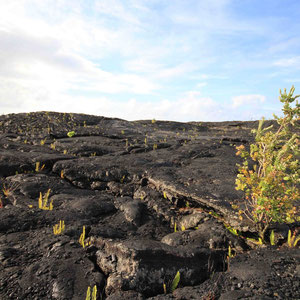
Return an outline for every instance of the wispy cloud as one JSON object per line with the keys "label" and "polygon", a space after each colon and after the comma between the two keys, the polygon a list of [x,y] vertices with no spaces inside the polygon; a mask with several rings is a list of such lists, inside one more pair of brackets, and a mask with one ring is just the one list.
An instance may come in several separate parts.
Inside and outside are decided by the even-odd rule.
{"label": "wispy cloud", "polygon": [[225,0],[219,0],[215,1],[213,0],[208,2],[202,1],[192,1],[193,5],[185,5],[182,1],[177,1],[177,5],[174,5],[170,10],[171,12],[170,17],[174,22],[182,25],[197,26],[202,26],[205,30],[210,29],[216,30],[217,29],[231,29],[231,25],[236,21],[230,20],[228,15],[229,11],[229,5],[231,1]]}
{"label": "wispy cloud", "polygon": [[299,68],[300,66],[300,56],[293,56],[295,57],[283,58],[282,58],[274,62],[273,64],[276,66],[289,68],[290,67],[294,67]]}
{"label": "wispy cloud", "polygon": [[241,96],[236,96],[232,98],[232,107],[235,108],[242,106],[258,106],[264,103],[266,99],[266,97],[262,95],[239,95]]}
{"label": "wispy cloud", "polygon": [[[95,2],[95,7],[96,11],[102,14],[104,14],[111,18],[115,18],[126,23],[128,23],[141,26],[141,23],[139,19],[137,14],[135,14],[132,12],[125,6],[123,1],[115,0],[104,0],[98,1],[100,0],[96,1]],[[135,5],[131,5],[131,7],[136,9],[138,12],[140,7],[139,7]]]}
{"label": "wispy cloud", "polygon": [[294,83],[292,84],[296,83],[300,83],[300,76],[299,78],[295,78],[293,79],[289,78],[284,80],[285,82]]}
{"label": "wispy cloud", "polygon": [[197,84],[196,87],[198,88],[202,88],[206,86],[207,86],[207,82],[201,82]]}

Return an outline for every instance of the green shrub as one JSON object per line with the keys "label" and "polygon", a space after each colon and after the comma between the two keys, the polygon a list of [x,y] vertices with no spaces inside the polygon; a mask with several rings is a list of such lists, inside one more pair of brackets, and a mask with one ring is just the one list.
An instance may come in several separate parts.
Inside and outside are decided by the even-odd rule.
{"label": "green shrub", "polygon": [[[237,147],[238,152],[236,154],[242,157],[244,161],[242,165],[238,165],[239,169],[239,173],[236,180],[236,190],[242,190],[245,194],[245,206],[240,209],[241,218],[245,216],[254,223],[254,224],[263,243],[265,234],[271,222],[280,223],[284,222],[289,223],[299,220],[299,208],[296,207],[296,201],[300,199],[299,185],[300,179],[299,157],[300,153],[299,148],[299,134],[290,132],[292,128],[299,128],[300,105],[297,100],[294,107],[290,106],[300,95],[293,97],[294,86],[287,95],[286,88],[283,94],[280,89],[280,100],[283,104],[283,117],[274,116],[279,126],[277,130],[273,131],[271,126],[263,129],[264,117],[259,123],[258,129],[251,131],[256,134],[255,139],[255,143],[250,145],[250,151],[247,151],[243,145]],[[253,167],[248,166],[251,159]]]}

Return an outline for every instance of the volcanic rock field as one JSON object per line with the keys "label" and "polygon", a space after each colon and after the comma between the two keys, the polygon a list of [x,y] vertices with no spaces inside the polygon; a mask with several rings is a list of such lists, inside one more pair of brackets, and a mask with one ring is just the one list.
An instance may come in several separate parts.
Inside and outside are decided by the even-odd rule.
{"label": "volcanic rock field", "polygon": [[[299,223],[274,227],[276,246],[259,246],[253,241],[258,238],[252,224],[245,219],[240,221],[236,207],[244,203],[243,193],[234,190],[239,160],[235,147],[244,144],[247,148],[254,139],[250,129],[257,128],[258,122],[194,122],[184,123],[152,120],[132,121],[80,114],[44,112],[0,115],[0,299],[40,300],[45,299],[86,300],[88,287],[93,291],[97,286],[97,299],[117,300],[170,299],[234,300],[239,299],[263,300],[280,299],[300,299],[300,255],[299,246],[291,248],[287,246],[288,229],[299,230]],[[172,283],[178,271],[180,275],[179,285],[172,289]],[[54,234],[53,226],[65,224],[58,234]]]}

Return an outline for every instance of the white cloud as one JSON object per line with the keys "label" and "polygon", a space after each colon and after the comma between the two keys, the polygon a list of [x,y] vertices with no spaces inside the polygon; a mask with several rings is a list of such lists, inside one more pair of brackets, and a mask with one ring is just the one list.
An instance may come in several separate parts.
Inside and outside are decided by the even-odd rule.
{"label": "white cloud", "polygon": [[275,39],[279,41],[275,42],[273,42],[268,49],[268,50],[271,54],[276,53],[285,53],[285,54],[292,49],[295,49],[300,43],[300,39],[297,34],[297,36],[293,37],[288,37],[285,39],[277,39],[279,38]]}
{"label": "white cloud", "polygon": [[156,62],[154,58],[147,58],[139,57],[139,58],[127,61],[123,64],[126,70],[146,75],[156,81],[163,79],[169,80],[179,76],[182,76],[190,74],[198,69],[199,67],[189,62],[180,63],[176,65],[172,66],[168,66],[165,64]]}
{"label": "white cloud", "polygon": [[233,15],[233,11],[231,7],[232,0],[212,0],[208,1],[196,1],[191,5],[185,5],[185,2],[179,2],[173,8],[169,7],[170,18],[174,23],[182,26],[186,26],[194,28],[197,28],[197,32],[204,36],[207,36],[206,32],[210,33],[227,34],[231,35],[239,33],[251,33],[262,34],[266,29],[263,23],[258,24],[257,20],[254,21],[250,20],[245,20],[237,15]]}
{"label": "white cloud", "polygon": [[229,79],[229,77],[224,75],[208,74],[201,74],[199,75],[198,74],[189,76],[191,78],[197,80],[215,80],[213,79],[220,80],[224,80]]}
{"label": "white cloud", "polygon": [[292,79],[288,78],[290,79],[286,79],[283,81],[291,83],[296,83],[300,82],[300,78],[296,78]]}
{"label": "white cloud", "polygon": [[264,102],[265,102],[266,98],[265,96],[256,94],[252,94],[254,95],[244,95],[236,96],[232,98],[232,107],[235,108],[243,106],[248,106],[256,107]]}
{"label": "white cloud", "polygon": [[129,71],[141,73],[156,73],[159,69],[163,68],[163,65],[159,63],[155,62],[149,58],[141,57],[139,57],[134,59],[125,61],[123,64],[124,68]]}
{"label": "white cloud", "polygon": [[203,97],[197,92],[189,92],[185,95],[174,100],[163,99],[155,102],[144,102],[132,99],[125,103],[118,103],[118,112],[116,112],[116,108],[112,108],[108,114],[112,116],[119,116],[123,118],[131,120],[150,119],[154,118],[158,120],[189,121],[207,121],[219,118],[222,116],[217,103],[210,98]]}
{"label": "white cloud", "polygon": [[[131,13],[128,9],[124,6],[123,1],[115,0],[102,0],[98,1],[95,1],[95,7],[97,11],[103,14],[105,14],[111,17],[112,16],[120,20],[127,22],[132,23],[136,25],[141,25],[141,24],[136,14]],[[135,6],[135,8],[139,8],[141,7]]]}
{"label": "white cloud", "polygon": [[206,86],[207,86],[207,82],[201,82],[197,84],[196,87],[198,88],[202,88]]}
{"label": "white cloud", "polygon": [[176,66],[168,68],[164,68],[160,70],[158,70],[158,72],[156,75],[157,78],[170,78],[187,74],[198,69],[198,67],[190,63],[183,63]]}
{"label": "white cloud", "polygon": [[274,60],[273,65],[281,67],[300,67],[300,56],[295,56],[293,57],[287,58],[283,58],[275,61]]}

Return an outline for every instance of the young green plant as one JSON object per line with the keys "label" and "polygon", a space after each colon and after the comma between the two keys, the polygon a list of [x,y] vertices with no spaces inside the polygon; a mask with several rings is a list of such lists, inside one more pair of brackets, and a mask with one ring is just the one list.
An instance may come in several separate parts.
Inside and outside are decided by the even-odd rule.
{"label": "young green plant", "polygon": [[71,131],[67,133],[67,136],[71,138],[71,137],[75,136],[76,132],[75,134],[75,131]]}
{"label": "young green plant", "polygon": [[83,231],[81,235],[80,234],[79,243],[83,246],[81,247],[85,248],[85,226],[83,226]]}
{"label": "young green plant", "polygon": [[60,234],[64,231],[65,227],[64,221],[59,220],[61,221],[59,223],[54,225],[53,227],[53,231],[55,235],[59,235]]}
{"label": "young green plant", "polygon": [[230,259],[234,257],[235,256],[232,252],[232,249],[230,245],[229,244],[228,250],[227,261],[228,267],[228,271],[230,267]]}
{"label": "young green plant", "polygon": [[40,168],[40,162],[38,162],[40,161],[36,162],[35,167],[35,171],[38,172],[42,171],[45,167],[45,164],[43,164]]}
{"label": "young green plant", "polygon": [[86,299],[87,300],[96,300],[97,298],[97,287],[95,284],[92,291],[92,296],[91,293],[91,287],[89,286],[87,290]]}
{"label": "young green plant", "polygon": [[270,243],[273,247],[275,244],[275,237],[274,230],[272,230],[270,236]]}
{"label": "young green plant", "polygon": [[300,236],[298,236],[296,237],[297,232],[295,230],[292,236],[292,234],[291,230],[289,230],[288,235],[288,245],[290,248],[295,247],[296,247],[298,243],[300,240]]}
{"label": "young green plant", "polygon": [[50,193],[51,189],[47,189],[49,190],[45,193],[44,197],[40,191],[39,201],[38,199],[39,204],[39,208],[43,210],[53,210],[53,200],[49,203],[49,207],[48,204],[48,200]]}
{"label": "young green plant", "polygon": [[237,230],[229,225],[228,225],[224,223],[225,228],[231,233],[236,236],[239,236],[239,234]]}
{"label": "young green plant", "polygon": [[169,289],[165,283],[163,283],[163,289],[165,294],[167,294],[168,291],[172,293],[174,292],[178,285],[180,280],[180,273],[178,270],[170,286],[168,283]]}
{"label": "young green plant", "polygon": [[177,287],[179,283],[180,279],[180,273],[178,270],[172,282],[171,287],[171,293],[173,293]]}

